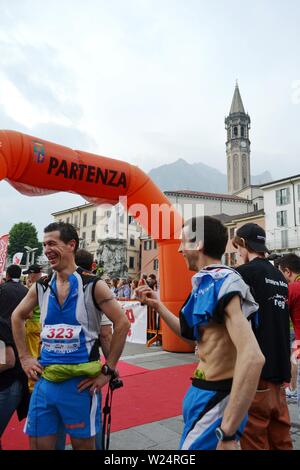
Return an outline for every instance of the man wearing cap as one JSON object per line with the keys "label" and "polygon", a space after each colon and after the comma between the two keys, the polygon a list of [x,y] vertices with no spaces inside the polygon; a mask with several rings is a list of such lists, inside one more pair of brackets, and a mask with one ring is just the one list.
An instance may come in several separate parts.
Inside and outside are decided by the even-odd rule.
{"label": "man wearing cap", "polygon": [[237,270],[251,289],[252,294],[255,300],[259,305],[259,309],[252,321],[252,327],[262,352],[265,357],[265,362],[254,400],[249,410],[249,418],[241,440],[242,449],[249,450],[292,450],[292,443],[290,433],[290,419],[285,395],[284,382],[289,382],[291,377],[289,313],[287,304],[288,288],[286,281],[281,272],[271,264],[265,256],[268,251],[266,244],[266,235],[264,229],[255,223],[247,223],[238,229],[232,243],[237,249],[243,263]]}
{"label": "man wearing cap", "polygon": [[[40,334],[41,330],[40,317],[40,309],[38,305],[32,310],[31,317],[27,319],[25,324],[26,334],[26,341],[28,349],[30,353],[33,357],[38,358],[40,353]],[[23,272],[24,275],[28,275],[26,284],[28,289],[43,276],[42,267],[36,264],[34,264],[29,266],[29,268]],[[33,380],[29,379],[28,383],[30,392],[34,391],[33,390],[34,384]]]}

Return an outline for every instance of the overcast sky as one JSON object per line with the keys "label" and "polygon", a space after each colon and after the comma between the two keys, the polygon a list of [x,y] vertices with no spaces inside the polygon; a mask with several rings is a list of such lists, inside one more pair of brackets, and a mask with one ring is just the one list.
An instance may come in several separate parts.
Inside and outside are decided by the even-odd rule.
{"label": "overcast sky", "polygon": [[[237,0],[96,0],[0,0],[0,128],[17,130],[78,149],[90,151],[136,164],[145,170],[183,158],[191,163],[200,161],[226,172],[224,117],[229,111],[236,78],[238,80],[243,103],[251,118],[251,163],[252,175],[267,170],[276,178],[299,173],[300,62],[300,2],[296,0],[254,0],[245,3]],[[40,229],[51,220],[50,213],[85,202],[78,196],[61,194],[36,198],[23,197],[2,180],[0,184],[0,235],[9,231],[14,222],[31,221]]]}

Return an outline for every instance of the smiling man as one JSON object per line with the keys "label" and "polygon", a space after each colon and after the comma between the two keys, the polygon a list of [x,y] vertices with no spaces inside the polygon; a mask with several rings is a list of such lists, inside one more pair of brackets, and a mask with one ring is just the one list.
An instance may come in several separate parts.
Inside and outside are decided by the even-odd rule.
{"label": "smiling man", "polygon": [[182,450],[239,450],[239,440],[247,419],[247,411],[254,395],[264,360],[248,321],[258,307],[240,275],[230,268],[221,264],[221,258],[225,250],[228,237],[226,228],[217,219],[207,216],[190,219],[183,227],[182,240],[179,250],[184,257],[189,270],[197,272],[192,279],[192,291],[181,310],[179,319],[158,299],[157,293],[148,286],[141,286],[135,290],[140,300],[155,309],[174,332],[185,339],[197,342],[199,361],[194,377],[183,404],[184,428],[180,445]]}
{"label": "smiling man", "polygon": [[[30,449],[54,449],[56,441],[59,423],[63,422],[67,433],[70,434],[73,449],[95,449],[95,435],[99,430],[99,407],[98,392],[114,375],[115,367],[123,349],[130,324],[127,318],[105,283],[96,276],[85,272],[75,264],[75,255],[79,242],[77,231],[71,224],[60,222],[48,225],[44,230],[44,252],[49,261],[54,274],[49,278],[40,280],[31,287],[27,295],[13,313],[13,331],[22,366],[28,377],[37,381],[32,396],[25,431],[30,437]],[[39,360],[31,356],[27,348],[25,338],[25,322],[38,303],[41,311],[41,354]],[[102,366],[99,360],[99,347],[98,338],[102,312],[113,322],[114,328],[110,350],[106,363]]]}

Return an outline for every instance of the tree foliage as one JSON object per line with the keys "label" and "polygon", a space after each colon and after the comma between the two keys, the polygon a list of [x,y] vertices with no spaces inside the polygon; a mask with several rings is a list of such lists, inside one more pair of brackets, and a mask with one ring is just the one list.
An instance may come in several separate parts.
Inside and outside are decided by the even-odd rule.
{"label": "tree foliage", "polygon": [[[24,253],[21,264],[26,265],[26,251],[25,246],[32,248],[38,247],[38,250],[35,251],[35,259],[42,254],[42,243],[38,241],[38,237],[36,228],[32,223],[28,222],[21,222],[14,225],[9,232],[9,236],[8,255],[12,258],[14,254],[20,252]],[[31,260],[31,254],[30,256],[30,262]]]}

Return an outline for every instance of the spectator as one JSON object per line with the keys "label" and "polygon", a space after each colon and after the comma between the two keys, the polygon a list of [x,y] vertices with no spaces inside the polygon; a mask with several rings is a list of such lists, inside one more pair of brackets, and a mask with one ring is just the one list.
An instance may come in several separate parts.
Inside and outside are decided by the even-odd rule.
{"label": "spectator", "polygon": [[135,290],[137,289],[139,281],[137,280],[132,280],[131,285],[131,299],[137,299]]}
{"label": "spectator", "polygon": [[111,286],[110,288],[113,293],[117,298],[118,296],[118,289],[119,279],[117,278],[113,278],[111,281]]}
{"label": "spectator", "polygon": [[241,440],[242,449],[249,450],[292,450],[292,444],[290,432],[290,419],[283,384],[290,381],[291,374],[290,353],[290,333],[288,304],[287,306],[288,287],[282,274],[267,259],[266,235],[264,229],[255,223],[247,223],[238,229],[232,243],[237,248],[243,264],[236,269],[250,287],[255,300],[259,305],[259,309],[252,323],[253,330],[265,359],[265,364],[263,368],[255,397],[249,411],[249,418]]}
{"label": "spectator", "polygon": [[27,378],[22,369],[13,338],[11,328],[7,322],[0,318],[0,340],[5,347],[5,359],[4,364],[0,364],[0,450],[1,448],[1,438],[14,412],[17,410],[18,417],[20,421],[26,417],[28,408],[29,398],[29,393],[27,383]]}
{"label": "spectator", "polygon": [[28,290],[20,281],[21,275],[21,270],[20,266],[16,265],[11,265],[7,268],[6,275],[6,282],[0,286],[0,318],[1,318],[8,322],[9,326],[11,323],[11,316],[13,312],[16,307],[27,294]]}
{"label": "spectator", "polygon": [[138,287],[139,286],[147,285],[147,274],[142,274],[142,275],[138,283]]}
{"label": "spectator", "polygon": [[[40,309],[38,304],[33,310],[30,317],[25,323],[26,335],[26,341],[28,349],[33,357],[38,358],[40,353],[40,335],[41,331],[40,316]],[[43,275],[42,271],[42,267],[36,264],[34,264],[29,266],[28,270],[23,271],[23,274],[27,275],[27,287],[29,288],[40,279]],[[32,394],[34,386],[34,381],[29,378],[29,389]]]}
{"label": "spectator", "polygon": [[147,283],[150,288],[156,291],[157,289],[157,282],[156,275],[154,274],[150,274],[148,277]]}
{"label": "spectator", "polygon": [[[288,303],[295,334],[295,341],[293,345],[293,362],[295,362],[294,367],[295,376],[298,376],[297,384],[298,406],[299,419],[300,417],[300,369],[299,365],[300,353],[300,257],[291,253],[280,258],[278,262],[280,269],[288,283]],[[295,383],[291,383],[291,388],[294,388]],[[298,375],[296,371],[297,365],[298,361]]]}

